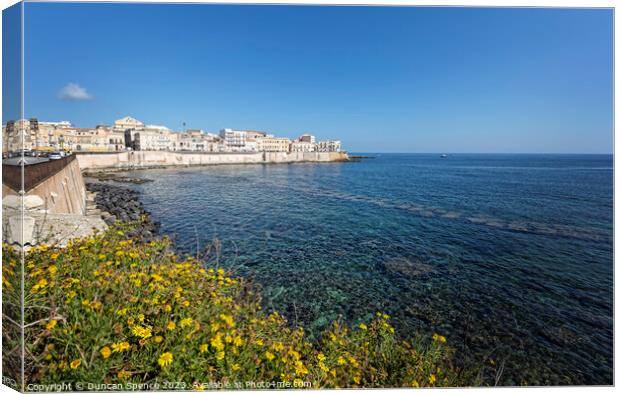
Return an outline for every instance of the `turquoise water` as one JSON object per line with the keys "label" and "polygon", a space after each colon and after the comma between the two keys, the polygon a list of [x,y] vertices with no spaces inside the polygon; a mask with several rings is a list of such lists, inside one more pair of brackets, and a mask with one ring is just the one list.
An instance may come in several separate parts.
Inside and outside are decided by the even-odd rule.
{"label": "turquoise water", "polygon": [[[291,323],[302,325],[314,336],[339,316],[351,323],[366,320],[377,310],[388,312],[399,332],[408,337],[417,332],[444,334],[456,350],[459,364],[480,365],[487,356],[505,366],[499,384],[612,384],[613,274],[612,246],[613,158],[609,155],[453,155],[443,159],[436,155],[379,154],[373,159],[346,163],[275,165],[233,165],[183,169],[136,171],[131,175],[155,180],[138,186],[145,206],[162,225],[162,232],[175,235],[177,248],[192,255],[216,238],[222,241],[220,264],[254,280],[263,288],[263,305],[281,311]],[[490,366],[482,372],[488,384],[492,383],[496,372]]]}

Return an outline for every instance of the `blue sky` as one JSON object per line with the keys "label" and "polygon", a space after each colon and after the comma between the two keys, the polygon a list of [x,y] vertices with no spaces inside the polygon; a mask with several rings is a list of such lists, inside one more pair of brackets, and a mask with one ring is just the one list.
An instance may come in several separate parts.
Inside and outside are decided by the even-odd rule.
{"label": "blue sky", "polygon": [[224,127],[264,130],[291,137],[310,131],[320,138],[338,138],[349,151],[402,152],[519,152],[608,153],[612,151],[612,47],[613,11],[602,9],[551,9],[273,6],[26,3],[25,10],[25,115],[43,120],[69,120],[80,127],[107,124],[126,115],[179,130],[185,121],[188,127],[216,131]]}

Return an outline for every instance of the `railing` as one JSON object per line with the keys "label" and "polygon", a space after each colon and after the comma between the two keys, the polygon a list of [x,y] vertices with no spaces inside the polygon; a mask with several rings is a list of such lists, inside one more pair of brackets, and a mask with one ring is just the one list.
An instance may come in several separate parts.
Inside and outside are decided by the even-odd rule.
{"label": "railing", "polygon": [[27,192],[59,172],[76,159],[74,154],[60,159],[25,165],[25,166],[2,164],[2,183],[18,193],[22,188],[22,167],[24,171],[24,181],[23,190]]}

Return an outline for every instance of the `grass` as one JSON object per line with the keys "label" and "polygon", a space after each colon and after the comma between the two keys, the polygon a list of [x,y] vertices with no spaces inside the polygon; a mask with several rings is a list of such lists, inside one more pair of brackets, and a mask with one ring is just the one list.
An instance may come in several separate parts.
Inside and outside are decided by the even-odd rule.
{"label": "grass", "polygon": [[[25,258],[25,323],[26,383],[52,384],[62,382],[126,383],[143,384],[178,382],[176,387],[161,387],[169,390],[211,388],[210,383],[230,388],[258,388],[246,386],[246,382],[281,382],[277,387],[345,388],[461,386],[471,384],[468,375],[451,367],[452,351],[444,337],[438,334],[409,341],[400,340],[385,314],[378,312],[372,320],[352,328],[336,320],[315,344],[308,340],[302,328],[291,328],[278,313],[266,315],[261,307],[260,296],[243,278],[230,277],[222,268],[204,266],[203,262],[190,258],[182,260],[172,252],[170,242],[166,237],[146,244],[126,237],[126,232],[140,223],[124,223],[88,238],[74,240],[62,249],[41,245],[29,251]],[[8,302],[19,298],[19,255],[11,247],[3,245],[3,295]],[[18,339],[14,336],[3,340],[15,348]],[[5,368],[15,368],[5,362]]]}

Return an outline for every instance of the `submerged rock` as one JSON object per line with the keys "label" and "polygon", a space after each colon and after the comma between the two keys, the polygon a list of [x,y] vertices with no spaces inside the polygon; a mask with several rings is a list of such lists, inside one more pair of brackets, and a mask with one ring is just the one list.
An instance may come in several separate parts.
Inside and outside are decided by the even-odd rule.
{"label": "submerged rock", "polygon": [[86,172],[83,176],[96,179],[101,182],[104,181],[111,181],[125,183],[141,184],[154,181],[151,179],[145,178],[129,177],[118,173],[112,172]]}
{"label": "submerged rock", "polygon": [[387,260],[382,263],[384,267],[387,271],[411,278],[433,273],[435,272],[434,267],[415,257],[410,258],[401,257]]}

